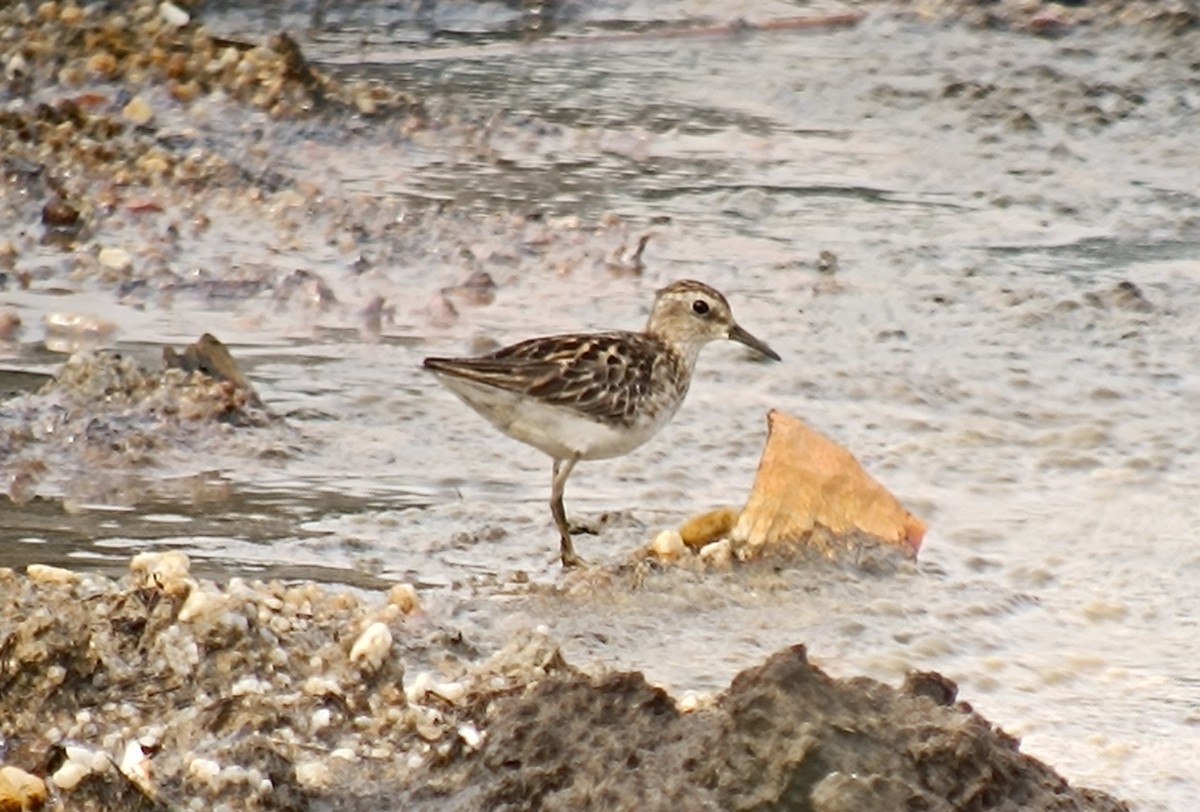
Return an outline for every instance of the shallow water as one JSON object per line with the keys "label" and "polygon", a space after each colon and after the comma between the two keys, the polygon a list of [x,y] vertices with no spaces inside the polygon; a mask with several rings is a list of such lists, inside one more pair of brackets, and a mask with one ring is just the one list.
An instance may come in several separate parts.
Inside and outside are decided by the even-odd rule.
{"label": "shallow water", "polygon": [[[3,291],[28,325],[60,310],[98,313],[119,326],[118,348],[148,356],[209,329],[228,343],[266,402],[289,418],[298,452],[277,457],[195,453],[141,472],[128,506],[74,500],[68,484],[25,506],[5,505],[2,565],[43,561],[120,572],[129,553],[158,545],[187,549],[203,574],[256,573],[372,586],[408,579],[475,624],[482,639],[540,623],[564,640],[570,660],[639,669],[677,690],[716,690],[775,647],[802,641],[826,670],[898,681],[906,669],[940,670],[960,683],[960,695],[1073,781],[1111,791],[1145,810],[1187,808],[1200,794],[1200,690],[1195,675],[1200,559],[1191,541],[1200,516],[1200,426],[1193,415],[1200,392],[1200,229],[1195,124],[1200,89],[1181,40],[1133,29],[1052,39],[921,24],[874,12],[855,28],[677,38],[599,36],[633,30],[651,11],[593,12],[526,46],[503,34],[505,12],[483,5],[477,15],[439,21],[463,36],[431,36],[412,21],[381,30],[363,20],[334,18],[302,45],[338,70],[390,80],[426,98],[440,126],[410,135],[388,126],[247,122],[225,134],[239,148],[330,196],[375,198],[349,222],[322,206],[285,208],[249,227],[241,209],[205,201],[212,225],[183,241],[171,263],[227,279],[262,268],[318,273],[340,302],[324,310],[302,295],[225,297],[191,288],[164,300],[115,302],[110,290],[80,284],[70,293]],[[885,578],[831,569],[652,578],[640,592],[598,588],[567,598],[541,588],[560,579],[548,509],[549,461],[495,432],[418,369],[421,358],[547,332],[641,325],[654,289],[677,277],[701,277],[727,293],[740,322],[779,351],[785,362],[765,365],[734,344],[707,348],[686,406],[659,438],[624,459],[580,465],[567,488],[568,511],[603,527],[576,542],[583,555],[611,563],[692,513],[745,499],[772,407],[794,413],[844,444],[930,528],[918,566]],[[46,373],[56,365],[34,328],[3,364]],[[482,268],[499,283],[491,302],[451,292],[452,316],[438,294]],[[363,335],[359,309],[378,294],[397,307],[379,342]],[[649,231],[643,276],[611,271]],[[68,261],[47,246],[19,260],[51,276]],[[151,240],[170,213],[112,234],[125,243]],[[663,6],[660,19],[731,15],[697,3]],[[230,16],[211,21],[235,34],[265,23]],[[815,269],[821,250],[837,255],[835,274]],[[192,127],[225,120],[197,112]]]}

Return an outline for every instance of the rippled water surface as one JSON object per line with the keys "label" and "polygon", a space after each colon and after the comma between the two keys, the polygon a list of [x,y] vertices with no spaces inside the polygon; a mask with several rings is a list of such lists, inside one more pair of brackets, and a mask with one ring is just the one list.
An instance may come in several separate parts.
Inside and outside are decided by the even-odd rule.
{"label": "rippled water surface", "polygon": [[[102,313],[120,326],[117,347],[147,357],[209,329],[227,341],[266,401],[289,419],[298,453],[276,458],[201,455],[140,472],[148,497],[105,506],[64,496],[4,508],[3,564],[49,561],[118,572],[130,553],[157,545],[187,549],[203,573],[310,577],[368,587],[409,579],[474,620],[482,637],[542,623],[563,639],[573,661],[641,669],[676,690],[716,690],[777,646],[804,641],[816,661],[837,675],[866,674],[896,683],[909,668],[946,672],[965,699],[1074,781],[1115,792],[1141,809],[1187,809],[1200,793],[1200,683],[1196,682],[1200,565],[1194,530],[1200,525],[1200,232],[1196,118],[1200,88],[1183,40],[1143,30],[1078,31],[1058,39],[915,23],[875,11],[854,27],[671,37],[646,28],[653,7],[589,13],[526,45],[503,32],[522,23],[500,8],[449,6],[437,22],[332,16],[301,45],[339,72],[389,81],[427,99],[436,127],[408,134],[394,124],[199,121],[284,175],[301,178],[331,199],[366,197],[411,213],[422,225],[399,235],[313,206],[291,226],[228,217],[185,246],[179,262],[225,272],[262,264],[316,273],[337,293],[338,307],[181,295],[169,303],[118,304],[108,289],[2,292],[29,325],[62,308]],[[661,436],[626,458],[580,465],[567,488],[568,511],[600,527],[576,542],[585,557],[617,562],[660,529],[715,505],[743,501],[764,439],[766,410],[784,409],[843,443],[931,528],[917,566],[887,578],[833,570],[653,577],[641,591],[579,590],[568,598],[538,588],[561,580],[548,499],[550,461],[497,433],[419,370],[420,359],[554,331],[641,326],[654,289],[678,277],[703,278],[727,293],[740,322],[785,357],[771,366],[730,343],[706,348],[687,404]],[[794,14],[793,6],[722,7],[663,5],[658,19]],[[361,336],[359,309],[378,294],[397,307],[379,342]],[[62,358],[37,348],[37,334],[3,365],[48,373]],[[493,299],[451,291],[452,315],[440,293],[480,269],[499,283]],[[211,24],[248,37],[271,22],[229,14]],[[641,276],[623,269],[640,235],[650,233]],[[817,270],[821,251],[837,257],[834,273]],[[51,248],[22,262],[56,262]],[[133,225],[117,239],[146,239]]]}

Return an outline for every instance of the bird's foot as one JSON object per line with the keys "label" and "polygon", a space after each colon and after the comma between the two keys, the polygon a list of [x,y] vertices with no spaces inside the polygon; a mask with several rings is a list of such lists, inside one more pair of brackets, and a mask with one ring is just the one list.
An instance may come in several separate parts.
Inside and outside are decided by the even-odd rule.
{"label": "bird's foot", "polygon": [[576,553],[569,538],[564,538],[561,544],[560,555],[562,566],[566,569],[579,567],[580,568],[589,566],[589,562]]}

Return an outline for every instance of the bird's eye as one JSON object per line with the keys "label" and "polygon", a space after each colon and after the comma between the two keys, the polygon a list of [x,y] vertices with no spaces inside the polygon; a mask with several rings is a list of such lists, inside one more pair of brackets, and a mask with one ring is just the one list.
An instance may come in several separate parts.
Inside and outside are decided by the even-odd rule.
{"label": "bird's eye", "polygon": [[708,303],[702,299],[698,299],[693,302],[692,308],[694,313],[701,316],[707,315],[710,311],[710,307]]}

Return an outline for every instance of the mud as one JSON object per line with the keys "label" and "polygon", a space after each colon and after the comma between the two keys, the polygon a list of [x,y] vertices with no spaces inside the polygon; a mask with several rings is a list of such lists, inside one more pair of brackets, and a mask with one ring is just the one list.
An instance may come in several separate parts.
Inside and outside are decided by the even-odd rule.
{"label": "mud", "polygon": [[[12,3],[1,8],[0,172],[0,392],[0,466],[10,498],[0,503],[0,565],[58,564],[84,574],[4,575],[1,673],[27,702],[50,709],[49,726],[17,707],[2,756],[42,775],[89,765],[65,803],[326,806],[558,804],[661,786],[686,803],[785,808],[794,786],[812,808],[861,808],[863,796],[923,799],[939,788],[978,805],[1114,803],[1062,784],[965,711],[853,679],[857,673],[899,684],[909,671],[946,673],[977,708],[1078,785],[1098,786],[1151,810],[1187,808],[1199,790],[1192,649],[1196,603],[1196,311],[1195,6],[1185,2],[852,4],[858,21],[826,29],[784,25],[795,4],[419,4],[274,4],[249,14],[239,5]],[[644,453],[577,471],[567,500],[597,571],[564,578],[555,563],[545,502],[549,463],[490,434],[418,374],[421,355],[472,352],[536,332],[638,326],[655,287],[691,275],[713,281],[786,360],[770,371],[735,353],[709,352],[680,418]],[[796,559],[738,571],[646,565],[639,551],[664,528],[746,495],[769,408],[788,408],[843,443],[932,528],[917,563],[844,569]],[[737,704],[746,679],[748,702],[792,683],[851,713],[882,707],[896,726],[819,719],[818,750]],[[186,368],[162,372],[158,355],[209,331],[226,341],[274,420],[226,385],[197,384]],[[212,617],[179,621],[187,598],[154,582],[111,582],[141,549],[187,551]],[[601,717],[585,747],[559,734],[603,713],[618,716],[669,769],[611,769],[631,748]],[[933,720],[936,764],[965,766],[961,783],[922,774],[908,733],[918,712]],[[378,605],[396,582],[418,585],[423,615]],[[770,701],[793,726],[814,709],[790,696]],[[783,653],[801,641],[832,683]],[[930,677],[916,692],[949,696],[948,680]],[[761,731],[749,752],[728,750],[717,730],[742,742]],[[321,783],[344,776],[360,782],[349,795]],[[905,777],[854,780],[884,766]],[[538,743],[571,745],[569,760]]]}
{"label": "mud", "polygon": [[[492,654],[452,621],[420,607],[409,591],[393,590],[387,603],[308,585],[234,581],[224,586],[188,578],[186,566],[154,558],[120,581],[41,569],[27,577],[0,571],[0,735],[4,760],[50,779],[54,807],[78,810],[214,808],[264,809],[739,809],[1124,810],[1128,807],[1103,793],[1074,789],[1047,765],[1020,753],[1017,741],[956,700],[954,683],[935,673],[913,673],[900,690],[867,679],[835,680],[808,662],[803,645],[792,647],[743,672],[718,696],[677,698],[632,672],[583,673],[566,662],[553,642],[539,635],[521,634]],[[369,634],[386,641],[370,653]]]}

